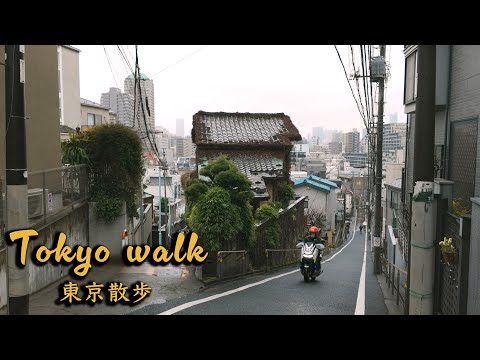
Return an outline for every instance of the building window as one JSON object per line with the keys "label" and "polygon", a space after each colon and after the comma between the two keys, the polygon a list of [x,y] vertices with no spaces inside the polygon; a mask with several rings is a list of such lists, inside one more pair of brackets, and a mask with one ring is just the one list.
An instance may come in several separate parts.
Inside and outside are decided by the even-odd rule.
{"label": "building window", "polygon": [[405,84],[405,95],[404,93],[405,105],[415,100],[417,93],[417,84],[418,80],[417,67],[417,52],[414,52],[406,58]]}
{"label": "building window", "polygon": [[87,113],[87,125],[90,126],[101,125],[102,123],[102,116],[97,114],[95,114]]}

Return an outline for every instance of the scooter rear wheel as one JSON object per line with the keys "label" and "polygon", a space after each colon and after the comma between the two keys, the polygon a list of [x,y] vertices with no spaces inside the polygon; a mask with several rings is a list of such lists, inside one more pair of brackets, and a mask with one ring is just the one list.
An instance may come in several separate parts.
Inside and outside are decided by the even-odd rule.
{"label": "scooter rear wheel", "polygon": [[304,274],[304,281],[308,283],[310,279],[309,275],[308,274]]}

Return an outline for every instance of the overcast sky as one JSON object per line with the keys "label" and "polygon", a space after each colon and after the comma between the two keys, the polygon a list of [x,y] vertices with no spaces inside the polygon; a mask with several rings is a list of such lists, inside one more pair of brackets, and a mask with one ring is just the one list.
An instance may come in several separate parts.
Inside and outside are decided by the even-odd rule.
{"label": "overcast sky", "polygon": [[[185,133],[190,132],[193,115],[199,111],[217,112],[284,113],[290,117],[305,138],[317,126],[349,132],[352,128],[362,129],[362,120],[352,95],[334,45],[294,45],[290,46],[238,45],[138,45],[140,71],[153,79],[155,88],[155,122],[175,134],[175,120],[182,117],[185,121]],[[80,96],[99,103],[102,92],[107,92],[110,87],[123,88],[123,80],[131,72],[123,61],[116,45],[73,45],[80,49]],[[404,121],[403,100],[404,59],[402,45],[387,45],[387,59],[391,75],[387,85],[384,121],[389,122],[390,114],[398,111],[398,121]],[[350,48],[345,45],[338,45],[339,51],[349,75],[352,71]],[[132,67],[134,63],[134,45],[122,46]],[[351,81],[354,92],[358,96],[355,82]],[[359,46],[354,46],[355,51],[359,54]]]}

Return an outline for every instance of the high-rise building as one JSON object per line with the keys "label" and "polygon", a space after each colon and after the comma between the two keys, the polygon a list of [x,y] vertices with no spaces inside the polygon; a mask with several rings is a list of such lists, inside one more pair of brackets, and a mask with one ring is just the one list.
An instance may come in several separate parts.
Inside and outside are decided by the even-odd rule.
{"label": "high-rise building", "polygon": [[319,138],[322,138],[323,132],[323,128],[321,127],[313,127],[312,130],[312,136]]}
{"label": "high-rise building", "polygon": [[183,138],[177,138],[176,143],[176,153],[177,157],[190,157],[194,155],[193,150],[192,138],[190,137],[187,137]]}
{"label": "high-rise building", "polygon": [[[134,74],[131,74],[125,79],[124,84],[125,93],[134,99],[136,95],[137,102],[134,104],[135,116],[133,126],[139,133],[141,137],[146,137],[148,132],[151,139],[155,139],[153,135],[155,130],[154,89],[153,80],[149,79],[146,75],[142,73],[139,80],[140,84],[140,89],[135,89],[135,79]],[[140,97],[142,101],[140,103]]]}
{"label": "high-rise building", "polygon": [[383,152],[388,152],[393,151],[404,148],[406,144],[406,129],[407,123],[389,123],[384,125],[383,144]]}
{"label": "high-rise building", "polygon": [[352,130],[352,131],[345,134],[345,152],[348,153],[357,153],[361,150],[359,149],[360,133],[355,129]]}
{"label": "high-rise building", "polygon": [[176,135],[179,137],[184,137],[184,119],[176,119]]}
{"label": "high-rise building", "polygon": [[111,87],[107,93],[102,93],[100,102],[103,107],[108,107],[117,114],[117,122],[124,125],[129,127],[133,127],[133,97],[125,93],[122,93],[120,89]]}
{"label": "high-rise building", "polygon": [[360,137],[359,151],[362,153],[367,153],[368,151],[368,141],[369,141],[367,137],[367,130],[364,126],[362,129],[361,139]]}
{"label": "high-rise building", "polygon": [[329,148],[329,153],[332,154],[341,154],[342,152],[342,142],[331,142],[328,144]]}
{"label": "high-rise building", "polygon": [[331,142],[339,142],[344,143],[344,133],[340,131],[335,131],[337,132],[333,132],[331,136]]}

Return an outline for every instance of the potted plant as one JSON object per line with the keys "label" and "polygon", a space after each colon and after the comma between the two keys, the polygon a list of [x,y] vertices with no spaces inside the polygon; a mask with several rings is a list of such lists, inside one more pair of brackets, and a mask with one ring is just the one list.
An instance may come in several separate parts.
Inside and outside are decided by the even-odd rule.
{"label": "potted plant", "polygon": [[440,247],[442,254],[442,256],[445,262],[450,265],[453,265],[455,262],[457,251],[453,243],[452,238],[448,238],[444,237],[444,240],[439,242]]}

